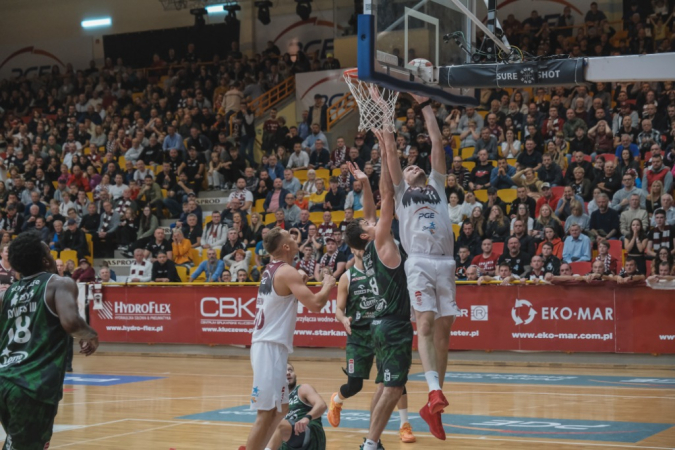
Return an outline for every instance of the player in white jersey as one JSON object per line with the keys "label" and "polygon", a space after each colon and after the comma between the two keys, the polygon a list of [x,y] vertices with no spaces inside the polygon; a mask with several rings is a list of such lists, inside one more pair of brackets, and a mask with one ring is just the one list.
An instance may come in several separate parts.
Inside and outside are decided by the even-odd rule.
{"label": "player in white jersey", "polygon": [[239,447],[250,450],[263,450],[281,421],[288,411],[289,393],[286,376],[288,354],[294,350],[292,344],[297,314],[297,301],[313,312],[319,312],[328,301],[330,292],[336,281],[331,275],[324,276],[322,289],[315,294],[306,286],[307,274],[296,270],[293,265],[293,259],[298,253],[298,244],[285,229],[275,228],[268,233],[263,242],[265,250],[272,256],[272,260],[266,267],[262,275],[257,300],[257,304],[251,348],[251,362],[253,370],[253,387],[251,397],[251,409],[257,410],[256,420],[249,434],[246,447]]}
{"label": "player in white jersey", "polygon": [[420,104],[431,141],[431,172],[428,178],[423,170],[416,166],[409,166],[402,171],[398,160],[393,134],[384,132],[385,146],[388,156],[388,166],[395,189],[396,211],[399,221],[401,243],[408,256],[405,267],[411,304],[413,308],[418,332],[418,347],[429,389],[429,401],[420,411],[421,417],[429,424],[432,434],[439,439],[445,439],[440,413],[449,404],[441,390],[447,366],[449,335],[455,316],[459,314],[455,299],[455,285],[454,236],[448,212],[448,203],[445,192],[446,167],[445,154],[442,144],[440,131],[429,99],[412,95]]}

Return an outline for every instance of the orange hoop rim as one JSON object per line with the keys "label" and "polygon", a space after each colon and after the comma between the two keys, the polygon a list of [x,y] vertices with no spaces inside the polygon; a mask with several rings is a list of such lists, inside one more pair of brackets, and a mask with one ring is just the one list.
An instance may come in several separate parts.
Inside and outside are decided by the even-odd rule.
{"label": "orange hoop rim", "polygon": [[353,78],[357,78],[358,80],[358,68],[351,68],[353,69],[348,69],[343,72],[343,75],[347,77]]}

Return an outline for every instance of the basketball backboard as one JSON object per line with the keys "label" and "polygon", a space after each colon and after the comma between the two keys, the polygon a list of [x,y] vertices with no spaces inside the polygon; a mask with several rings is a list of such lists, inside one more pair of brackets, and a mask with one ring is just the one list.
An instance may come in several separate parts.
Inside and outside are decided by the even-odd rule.
{"label": "basketball backboard", "polygon": [[[465,90],[442,88],[438,85],[438,70],[434,71],[435,76],[433,80],[425,80],[416,73],[416,69],[406,64],[416,58],[422,58],[431,62],[435,68],[463,64],[469,60],[467,54],[456,45],[444,43],[443,36],[459,32],[465,37],[467,42],[473,42],[474,28],[468,17],[450,0],[365,0],[364,5],[364,14],[359,17],[358,44],[359,78],[368,80],[389,88],[402,91],[410,91],[434,98],[444,103],[455,104],[475,104],[472,90]],[[460,0],[469,11],[475,11],[475,0]]]}

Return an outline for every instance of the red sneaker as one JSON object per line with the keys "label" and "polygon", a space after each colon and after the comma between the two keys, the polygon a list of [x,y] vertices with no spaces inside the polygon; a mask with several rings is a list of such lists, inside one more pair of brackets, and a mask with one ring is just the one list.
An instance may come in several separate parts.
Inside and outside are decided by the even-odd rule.
{"label": "red sneaker", "polygon": [[246,450],[246,446],[240,446],[238,450]]}
{"label": "red sneaker", "polygon": [[441,390],[435,390],[430,392],[429,391],[428,399],[428,403],[427,405],[431,413],[434,414],[440,413],[443,409],[449,405],[448,401],[443,394]]}
{"label": "red sneaker", "polygon": [[432,414],[429,409],[429,408],[426,404],[419,412],[421,418],[428,424],[431,434],[435,437],[440,440],[446,440],[446,434],[442,422],[441,417],[441,413]]}

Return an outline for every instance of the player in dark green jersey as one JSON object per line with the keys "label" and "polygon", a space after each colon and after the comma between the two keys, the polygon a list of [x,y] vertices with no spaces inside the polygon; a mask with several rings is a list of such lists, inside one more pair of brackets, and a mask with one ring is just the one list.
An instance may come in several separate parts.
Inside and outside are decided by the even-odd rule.
{"label": "player in dark green jersey", "polygon": [[268,449],[277,450],[326,450],[326,439],[321,418],[327,408],[324,401],[312,386],[307,384],[297,385],[297,377],[293,365],[288,362],[287,369],[288,388],[290,391],[289,398],[288,413],[278,426],[272,438],[267,446]]}
{"label": "player in dark green jersey", "polygon": [[[338,427],[344,400],[353,397],[361,391],[364,379],[369,379],[370,373],[374,360],[375,353],[370,325],[375,315],[378,299],[372,292],[378,290],[375,278],[366,275],[363,263],[363,250],[353,250],[354,265],[342,275],[338,286],[336,319],[343,324],[347,333],[346,356],[348,381],[340,387],[339,391],[333,394],[329,403],[328,420],[332,427]],[[415,437],[408,419],[407,404],[407,397],[405,389],[397,405],[400,417],[399,436],[404,443],[412,443],[416,441]],[[384,381],[379,376],[375,383],[380,383]]]}
{"label": "player in dark green jersey", "polygon": [[42,450],[49,447],[54,420],[62,393],[66,367],[66,354],[69,334],[80,341],[81,353],[89,355],[95,352],[98,346],[97,333],[79,316],[77,303],[78,289],[73,279],[56,276],[56,265],[49,249],[36,232],[24,232],[13,240],[9,248],[9,260],[13,269],[21,275],[21,279],[13,284],[3,295],[0,311],[0,421],[7,436],[3,450]]}
{"label": "player in dark green jersey", "polygon": [[[362,201],[365,218],[348,224],[346,231],[346,241],[352,250],[362,250],[365,274],[375,280],[373,295],[378,299],[370,328],[377,361],[378,377],[383,380],[373,398],[370,426],[367,438],[362,446],[363,450],[377,450],[380,437],[403,391],[412,359],[412,347],[413,331],[410,319],[410,304],[404,267],[404,254],[394,239],[391,231],[394,212],[394,194],[392,181],[384,158],[380,182],[381,208],[380,220],[376,222],[376,210],[373,196],[366,174],[359,170],[357,166],[350,163],[350,170],[355,178],[362,181],[363,187]],[[385,142],[382,134],[376,131],[380,143]]]}

